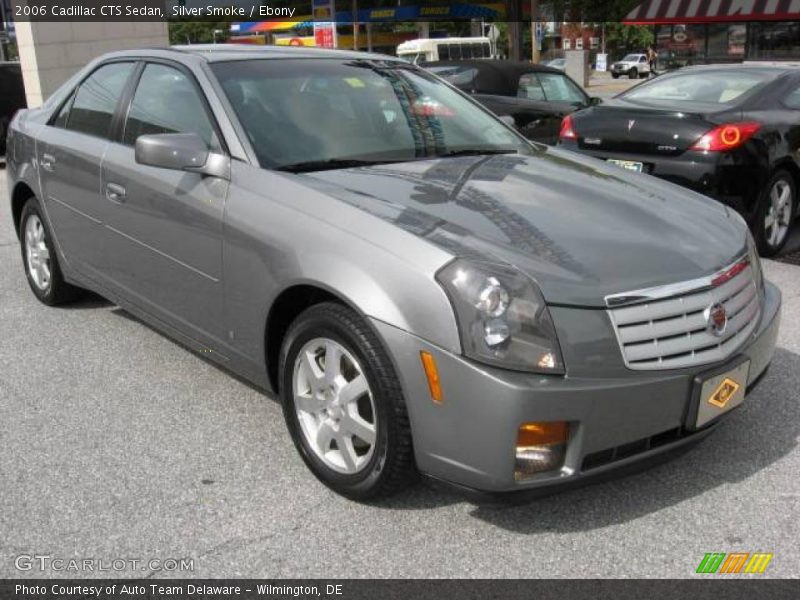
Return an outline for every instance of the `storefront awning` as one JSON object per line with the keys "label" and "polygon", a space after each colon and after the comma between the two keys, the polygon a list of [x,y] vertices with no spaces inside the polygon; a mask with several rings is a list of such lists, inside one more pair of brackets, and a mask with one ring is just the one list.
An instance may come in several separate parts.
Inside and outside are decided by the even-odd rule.
{"label": "storefront awning", "polygon": [[623,22],[629,24],[703,23],[788,20],[792,21],[800,20],[800,0],[646,0],[627,15]]}

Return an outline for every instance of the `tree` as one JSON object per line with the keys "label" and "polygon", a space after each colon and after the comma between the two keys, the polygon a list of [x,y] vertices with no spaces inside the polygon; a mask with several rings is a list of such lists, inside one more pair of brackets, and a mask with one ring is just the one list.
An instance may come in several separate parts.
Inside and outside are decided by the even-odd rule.
{"label": "tree", "polygon": [[648,47],[654,43],[654,35],[652,29],[647,26],[637,26],[625,25],[621,23],[605,23],[606,48],[608,52],[612,54],[624,54],[631,51],[638,52],[644,52]]}
{"label": "tree", "polygon": [[[185,44],[222,43],[227,41],[230,36],[230,21],[224,21],[195,20],[191,21],[170,21],[168,25],[170,44],[174,44],[181,45]],[[214,35],[214,30],[222,32]]]}

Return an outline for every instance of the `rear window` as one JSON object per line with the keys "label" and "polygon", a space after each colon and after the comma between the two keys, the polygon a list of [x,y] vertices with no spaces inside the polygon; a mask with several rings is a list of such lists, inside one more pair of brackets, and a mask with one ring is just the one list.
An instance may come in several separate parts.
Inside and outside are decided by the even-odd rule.
{"label": "rear window", "polygon": [[714,104],[728,104],[736,101],[746,94],[767,82],[772,76],[754,71],[741,71],[707,72],[703,71],[682,74],[656,79],[637,87],[622,95],[627,100],[649,102],[653,101],[690,102],[698,102]]}
{"label": "rear window", "polygon": [[427,69],[455,86],[463,88],[470,88],[472,85],[478,73],[477,69],[473,67],[463,66],[441,66],[437,67],[431,67]]}

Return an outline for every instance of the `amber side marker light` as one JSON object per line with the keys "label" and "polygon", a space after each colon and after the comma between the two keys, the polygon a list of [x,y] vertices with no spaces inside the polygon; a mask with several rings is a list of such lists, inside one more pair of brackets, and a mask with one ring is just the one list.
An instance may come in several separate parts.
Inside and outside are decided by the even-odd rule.
{"label": "amber side marker light", "polygon": [[437,366],[434,358],[429,352],[421,351],[420,354],[422,364],[428,383],[431,397],[435,403],[442,403],[442,391]]}
{"label": "amber side marker light", "polygon": [[569,422],[533,422],[522,424],[518,430],[515,463],[515,479],[518,481],[526,479],[543,472],[559,469],[563,466],[566,453],[566,448],[569,435]]}

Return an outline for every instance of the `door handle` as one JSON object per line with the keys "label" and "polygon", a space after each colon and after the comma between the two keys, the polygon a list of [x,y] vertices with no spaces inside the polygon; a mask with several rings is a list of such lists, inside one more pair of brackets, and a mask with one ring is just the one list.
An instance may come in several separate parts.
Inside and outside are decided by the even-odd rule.
{"label": "door handle", "polygon": [[126,198],[126,189],[122,185],[111,183],[106,184],[106,188],[105,192],[107,199],[115,203],[123,203]]}
{"label": "door handle", "polygon": [[45,171],[52,172],[54,171],[54,167],[56,160],[54,156],[47,153],[43,153],[41,157],[40,164]]}

